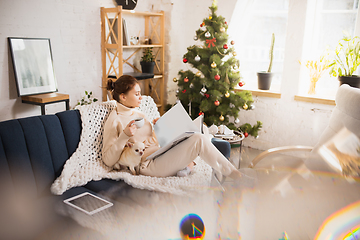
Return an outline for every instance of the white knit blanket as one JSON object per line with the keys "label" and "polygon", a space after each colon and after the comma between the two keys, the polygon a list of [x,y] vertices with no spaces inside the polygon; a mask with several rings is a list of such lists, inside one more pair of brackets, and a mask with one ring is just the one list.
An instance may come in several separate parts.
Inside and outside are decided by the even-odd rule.
{"label": "white knit blanket", "polygon": [[[117,180],[123,180],[128,184],[136,188],[152,190],[182,195],[205,190],[210,186],[212,168],[201,159],[199,157],[195,160],[197,164],[190,175],[186,177],[166,177],[164,178],[139,175],[135,176],[127,172],[116,171],[104,164],[102,160],[102,146],[103,126],[110,112],[116,108],[116,101],[107,101],[109,102],[95,103],[76,108],[80,111],[82,123],[82,131],[78,147],[71,157],[65,163],[62,173],[54,182],[51,187],[52,194],[60,195],[70,188],[84,185],[92,180],[96,181],[105,178]],[[150,106],[145,103],[144,110],[144,114],[149,111]],[[154,101],[151,99],[146,99],[146,101]]]}

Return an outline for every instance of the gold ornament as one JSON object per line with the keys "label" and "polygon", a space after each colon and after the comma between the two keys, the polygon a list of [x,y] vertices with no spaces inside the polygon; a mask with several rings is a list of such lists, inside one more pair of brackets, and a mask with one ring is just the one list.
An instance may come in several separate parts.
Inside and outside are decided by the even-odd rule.
{"label": "gold ornament", "polygon": [[216,68],[216,66],[217,66],[215,62],[212,62],[211,66],[212,68]]}
{"label": "gold ornament", "polygon": [[198,77],[202,76],[201,75],[201,72],[199,70],[198,73],[197,71],[195,75]]}
{"label": "gold ornament", "polygon": [[234,56],[238,55],[237,54],[234,50],[233,55]]}
{"label": "gold ornament", "polygon": [[230,93],[228,91],[225,93],[225,97],[228,98],[230,97]]}
{"label": "gold ornament", "polygon": [[224,116],[222,114],[219,118],[220,121],[224,121]]}
{"label": "gold ornament", "polygon": [[220,32],[225,32],[225,28],[223,27],[221,27],[220,30]]}
{"label": "gold ornament", "polygon": [[175,78],[173,78],[173,82],[177,82],[177,79]]}
{"label": "gold ornament", "polygon": [[209,16],[209,20],[213,19],[212,18],[212,16]]}
{"label": "gold ornament", "polygon": [[246,103],[243,105],[243,109],[247,110],[248,109],[248,105]]}

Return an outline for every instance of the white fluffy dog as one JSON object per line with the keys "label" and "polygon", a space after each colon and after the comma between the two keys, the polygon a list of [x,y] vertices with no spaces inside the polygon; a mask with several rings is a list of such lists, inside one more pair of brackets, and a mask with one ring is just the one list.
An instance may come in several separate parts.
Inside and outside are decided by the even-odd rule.
{"label": "white fluffy dog", "polygon": [[[129,142],[128,142],[123,150],[119,160],[114,166],[114,169],[120,170],[121,169],[121,165],[129,167],[130,170],[133,175],[136,175],[138,172],[138,167],[141,161],[141,158],[144,153],[145,149],[145,147],[144,143],[140,142],[133,143]],[[137,170],[134,169],[136,168]]]}

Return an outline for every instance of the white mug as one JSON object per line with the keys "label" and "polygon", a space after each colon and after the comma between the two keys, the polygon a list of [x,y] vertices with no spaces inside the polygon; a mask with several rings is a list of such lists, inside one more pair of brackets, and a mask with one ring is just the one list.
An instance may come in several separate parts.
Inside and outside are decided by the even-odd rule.
{"label": "white mug", "polygon": [[134,124],[138,127],[136,128],[141,128],[144,124],[144,118],[140,117],[138,118],[133,119],[135,120]]}

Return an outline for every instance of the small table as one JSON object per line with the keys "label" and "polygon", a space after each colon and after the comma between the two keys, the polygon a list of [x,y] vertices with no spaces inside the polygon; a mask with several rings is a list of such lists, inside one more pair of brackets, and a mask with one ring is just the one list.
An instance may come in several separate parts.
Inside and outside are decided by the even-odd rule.
{"label": "small table", "polygon": [[230,138],[226,137],[221,137],[221,135],[215,135],[216,138],[219,138],[224,140],[228,142],[235,147],[238,147],[236,146],[238,143],[239,147],[239,156],[238,169],[240,169],[241,155],[242,145],[242,141],[245,137],[243,133],[238,133],[240,134],[235,133],[235,136]]}
{"label": "small table", "polygon": [[66,107],[66,111],[70,109],[69,104],[69,95],[67,94],[56,93],[54,92],[55,93],[50,93],[34,95],[22,96],[21,98],[23,103],[31,104],[36,105],[40,105],[41,107],[41,115],[45,115],[45,105],[60,102],[65,102]]}

